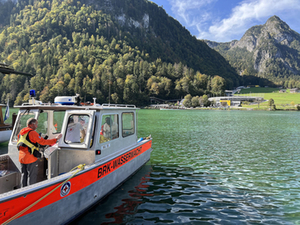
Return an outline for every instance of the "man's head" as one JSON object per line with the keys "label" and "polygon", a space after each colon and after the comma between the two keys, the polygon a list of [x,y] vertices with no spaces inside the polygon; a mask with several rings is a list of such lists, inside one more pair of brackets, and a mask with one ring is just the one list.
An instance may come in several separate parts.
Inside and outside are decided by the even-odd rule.
{"label": "man's head", "polygon": [[79,120],[82,125],[86,124],[85,123],[85,120],[81,117],[79,117]]}
{"label": "man's head", "polygon": [[34,118],[31,118],[27,120],[27,127],[32,128],[30,129],[36,130],[38,125],[38,121]]}

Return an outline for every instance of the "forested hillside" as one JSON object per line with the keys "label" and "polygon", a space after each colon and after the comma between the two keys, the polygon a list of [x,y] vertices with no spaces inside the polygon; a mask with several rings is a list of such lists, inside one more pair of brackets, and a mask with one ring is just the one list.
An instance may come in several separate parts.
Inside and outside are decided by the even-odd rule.
{"label": "forested hillside", "polygon": [[[86,100],[92,101],[92,97],[96,97],[99,103],[108,102],[110,95],[111,102],[144,105],[149,103],[149,97],[153,96],[165,99],[176,99],[186,95],[220,94],[227,88],[239,85],[243,82],[233,69],[220,54],[210,48],[203,42],[198,40],[193,36],[175,20],[167,15],[164,10],[153,3],[143,0],[110,0],[98,1],[84,0],[80,1],[66,0],[43,1],[21,0],[12,7],[13,1],[1,1],[0,11],[3,19],[0,23],[0,61],[10,64],[15,70],[36,74],[33,78],[16,75],[6,75],[0,74],[0,95],[2,104],[8,99],[17,104],[27,101],[29,89],[36,89],[38,98],[44,102],[52,101],[56,95],[74,95],[78,93]],[[9,11],[10,15],[7,21]]]}

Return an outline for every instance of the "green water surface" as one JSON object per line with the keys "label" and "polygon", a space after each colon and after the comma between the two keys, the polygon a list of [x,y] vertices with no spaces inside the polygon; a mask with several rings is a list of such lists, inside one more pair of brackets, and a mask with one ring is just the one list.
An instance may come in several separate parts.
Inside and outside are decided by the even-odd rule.
{"label": "green water surface", "polygon": [[139,110],[139,137],[153,135],[153,150],[150,161],[140,171],[106,199],[74,222],[74,224],[219,224],[300,224],[300,148],[299,144],[300,134],[300,112],[243,111],[185,110]]}
{"label": "green water surface", "polygon": [[300,224],[300,112],[271,111],[199,110],[140,110],[138,116],[138,137],[144,137],[151,134],[153,138],[153,151],[149,163],[119,188],[93,208],[76,220],[72,224]]}

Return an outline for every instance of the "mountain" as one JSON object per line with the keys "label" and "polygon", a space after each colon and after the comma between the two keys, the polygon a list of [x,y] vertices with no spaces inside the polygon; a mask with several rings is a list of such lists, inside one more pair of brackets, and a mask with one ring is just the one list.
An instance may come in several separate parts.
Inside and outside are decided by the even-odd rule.
{"label": "mountain", "polygon": [[[225,89],[242,84],[242,79],[223,57],[217,52],[208,47],[205,42],[196,39],[177,21],[167,15],[164,9],[149,1],[143,0],[83,0],[79,1],[71,0],[54,0],[44,1],[20,0],[11,8],[12,0],[0,0],[2,17],[10,20],[0,20],[0,61],[10,64],[15,70],[35,74],[30,80],[26,77],[0,75],[1,82],[0,89],[1,102],[5,101],[8,97],[18,105],[28,99],[27,90],[33,88],[37,90],[37,96],[44,101],[52,101],[56,95],[73,95],[78,92],[85,99],[92,101],[92,97],[96,96],[98,102],[107,102],[111,99],[115,103],[131,103],[139,105],[148,104],[150,96],[166,99],[178,99],[185,95],[222,94]],[[7,11],[2,11],[6,7]]]}
{"label": "mountain", "polygon": [[294,31],[284,22],[278,16],[272,16],[265,24],[251,27],[243,36],[239,41],[235,40],[227,43],[219,43],[206,40],[205,41],[211,48],[216,50],[227,59],[232,66],[237,70],[240,75],[251,75],[268,79],[279,85],[283,85],[287,87],[300,87],[300,34]]}
{"label": "mountain", "polygon": [[[165,62],[169,63],[177,63],[181,62],[189,67],[209,75],[218,75],[227,79],[234,83],[238,82],[239,78],[236,74],[235,70],[229,66],[227,62],[219,54],[214,51],[210,51],[210,48],[201,40],[197,40],[196,37],[191,36],[190,32],[182,26],[179,22],[168,15],[163,8],[150,1],[142,0],[105,0],[101,1],[93,0],[83,0],[81,1],[87,5],[92,5],[95,9],[100,10],[112,16],[115,21],[126,31],[128,35],[132,35],[135,40],[131,44],[137,46],[150,54],[150,58],[153,60],[160,58]],[[208,62],[213,62],[210,66]]]}

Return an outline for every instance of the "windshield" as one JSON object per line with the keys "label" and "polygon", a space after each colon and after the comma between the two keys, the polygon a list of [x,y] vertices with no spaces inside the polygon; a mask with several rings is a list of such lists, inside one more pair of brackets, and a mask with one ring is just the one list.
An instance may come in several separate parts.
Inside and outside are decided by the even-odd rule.
{"label": "windshield", "polygon": [[38,126],[36,130],[37,133],[44,138],[48,138],[47,137],[51,138],[56,134],[61,132],[62,125],[65,113],[65,111],[56,111],[48,110],[50,111],[36,110],[32,111],[28,110],[26,110],[22,112],[21,111],[20,116],[18,121],[16,124],[16,128],[13,137],[12,141],[16,142],[19,138],[17,137],[19,133],[23,128],[27,127],[27,120],[31,118],[37,118],[38,116]]}
{"label": "windshield", "polygon": [[27,120],[31,118],[35,118],[35,114],[38,112],[32,112],[28,110],[27,110],[23,112],[21,112],[19,119],[16,124],[15,127],[15,131],[13,135],[12,141],[15,142],[17,142],[18,138],[19,137],[17,137],[19,133],[23,128],[27,127]]}

